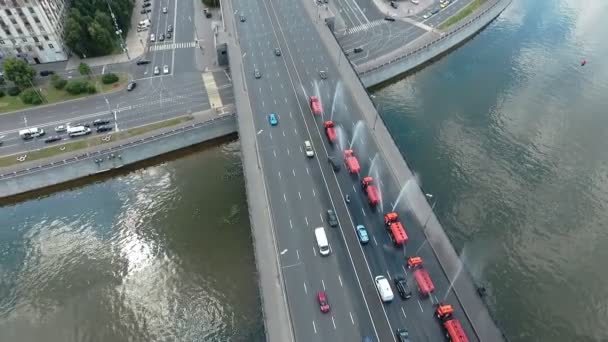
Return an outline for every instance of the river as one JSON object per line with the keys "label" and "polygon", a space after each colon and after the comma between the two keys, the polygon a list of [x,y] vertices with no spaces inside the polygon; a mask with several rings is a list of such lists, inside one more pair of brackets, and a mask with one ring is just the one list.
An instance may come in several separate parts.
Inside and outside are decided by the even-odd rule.
{"label": "river", "polygon": [[465,45],[421,71],[376,92],[383,117],[401,150],[405,154],[425,189],[435,195],[437,213],[465,264],[476,280],[487,288],[487,303],[511,341],[608,341],[608,275],[605,268],[608,256],[608,114],[606,110],[608,102],[608,23],[608,1],[545,0],[531,1],[515,0],[497,20]]}
{"label": "river", "polygon": [[[608,88],[608,24],[608,2],[601,0],[515,0],[499,19],[465,45],[421,71],[375,92],[384,119],[425,189],[437,199],[436,212],[472,276],[487,289],[486,302],[511,341],[608,341],[608,276],[604,267],[608,257],[608,147],[608,118],[606,111]],[[264,337],[238,143],[230,142],[161,163],[153,163],[140,169],[74,185],[66,189],[0,208],[0,341],[264,341]]]}

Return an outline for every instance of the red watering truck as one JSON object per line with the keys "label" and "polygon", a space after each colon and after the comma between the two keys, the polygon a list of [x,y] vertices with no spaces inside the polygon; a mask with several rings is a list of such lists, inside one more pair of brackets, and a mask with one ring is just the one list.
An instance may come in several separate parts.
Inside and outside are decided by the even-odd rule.
{"label": "red watering truck", "polygon": [[422,258],[417,256],[413,256],[409,258],[408,258],[407,262],[408,266],[410,269],[418,267],[422,267],[423,263]]}
{"label": "red watering truck", "polygon": [[394,212],[389,213],[385,214],[385,223],[391,239],[396,246],[400,247],[406,243],[408,239],[408,237],[403,226],[399,220],[398,214]]}
{"label": "red watering truck", "polygon": [[348,150],[344,151],[344,156],[345,164],[350,174],[355,174],[359,173],[360,169],[360,166],[358,161],[354,154],[353,150]]}
{"label": "red watering truck", "polygon": [[414,271],[414,277],[417,283],[418,290],[422,295],[427,296],[431,294],[435,290],[434,285],[428,273],[425,269],[420,268]]}
{"label": "red watering truck", "polygon": [[375,207],[380,201],[380,195],[379,191],[377,187],[374,183],[373,178],[369,176],[363,178],[362,183],[362,187],[365,191],[367,195],[369,204],[373,207]]}
{"label": "red watering truck", "polygon": [[456,342],[468,342],[469,340],[460,323],[457,319],[452,316],[454,311],[453,307],[448,304],[438,304],[435,312],[437,318],[441,320],[442,326],[449,341]]}
{"label": "red watering truck", "polygon": [[317,96],[310,96],[309,101],[310,106],[313,113],[313,114],[317,115],[321,115],[322,113],[322,106],[320,100]]}
{"label": "red watering truck", "polygon": [[333,121],[326,121],[324,122],[325,132],[327,137],[330,143],[334,143],[335,142],[337,137],[336,134],[336,129],[334,126],[334,125]]}

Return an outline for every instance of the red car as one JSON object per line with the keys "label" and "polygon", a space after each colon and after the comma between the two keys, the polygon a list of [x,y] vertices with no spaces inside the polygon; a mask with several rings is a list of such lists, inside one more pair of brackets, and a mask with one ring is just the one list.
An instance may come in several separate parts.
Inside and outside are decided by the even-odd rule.
{"label": "red car", "polygon": [[309,98],[309,102],[312,112],[316,115],[321,115],[323,110],[322,111],[322,106],[320,100],[317,96],[310,96]]}
{"label": "red car", "polygon": [[317,299],[320,307],[320,311],[323,313],[326,313],[330,311],[330,307],[329,303],[327,299],[326,293],[323,291],[319,291],[317,294]]}

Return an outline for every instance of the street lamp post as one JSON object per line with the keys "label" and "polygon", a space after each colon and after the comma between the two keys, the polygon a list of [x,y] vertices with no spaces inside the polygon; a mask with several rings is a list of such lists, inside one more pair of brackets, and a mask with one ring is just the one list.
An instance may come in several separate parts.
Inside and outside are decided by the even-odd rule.
{"label": "street lamp post", "polygon": [[[437,200],[435,199],[432,204],[430,212],[423,226],[423,232],[426,228],[426,226],[432,215],[436,204],[437,204]],[[425,197],[429,199],[435,198],[434,197],[432,194],[426,193],[425,192]]]}
{"label": "street lamp post", "polygon": [[[375,131],[377,121],[379,116],[379,112],[381,107],[381,103],[378,103],[378,104],[373,101],[376,111],[376,115],[374,120],[373,129]],[[376,97],[375,95],[371,94],[370,93],[370,97],[373,99],[377,98]]]}

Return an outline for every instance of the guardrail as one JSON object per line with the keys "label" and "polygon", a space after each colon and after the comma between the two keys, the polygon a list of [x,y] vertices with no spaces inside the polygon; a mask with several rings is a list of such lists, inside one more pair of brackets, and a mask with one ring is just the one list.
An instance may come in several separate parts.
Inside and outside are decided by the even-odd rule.
{"label": "guardrail", "polygon": [[233,115],[227,115],[203,122],[199,122],[191,125],[184,126],[160,133],[107,148],[91,152],[85,153],[68,158],[49,163],[37,165],[39,166],[30,167],[4,174],[0,174],[0,180],[4,180],[25,175],[28,174],[45,170],[55,167],[61,166],[80,161],[89,159],[110,153],[118,152],[128,148],[164,138],[165,137],[192,130],[204,126],[210,125],[219,121],[233,119]]}
{"label": "guardrail", "polygon": [[479,12],[472,18],[457,27],[446,33],[443,33],[439,38],[431,40],[428,42],[420,44],[415,48],[411,51],[405,54],[398,57],[392,59],[384,63],[370,68],[366,70],[356,70],[359,75],[362,76],[371,72],[373,72],[392,63],[394,63],[417,54],[446,39],[459,32],[463,29],[467,27],[478,20],[491,10],[502,1],[512,1],[510,0],[495,0],[491,5],[487,5],[486,8]]}

